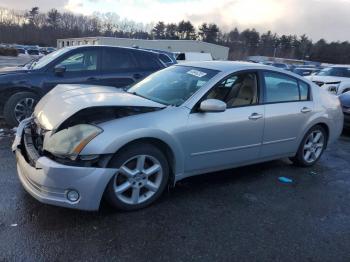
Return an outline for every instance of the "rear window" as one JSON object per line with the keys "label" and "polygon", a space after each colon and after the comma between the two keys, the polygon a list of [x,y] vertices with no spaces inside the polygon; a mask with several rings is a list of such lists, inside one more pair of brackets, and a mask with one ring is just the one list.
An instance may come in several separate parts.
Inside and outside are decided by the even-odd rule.
{"label": "rear window", "polygon": [[163,54],[159,54],[159,58],[162,62],[167,63],[171,63],[172,61],[167,55]]}
{"label": "rear window", "polygon": [[308,84],[302,81],[296,79],[284,74],[272,72],[264,72],[265,92],[265,102],[268,103],[295,102],[293,101],[305,101],[310,100],[310,88]]}
{"label": "rear window", "polygon": [[265,93],[266,96],[264,100],[268,103],[284,102],[299,101],[299,91],[298,82],[294,79],[283,74],[271,72],[264,72],[264,79],[266,88]]}
{"label": "rear window", "polygon": [[136,58],[140,68],[145,70],[149,70],[153,71],[158,70],[164,67],[161,64],[157,57],[151,53],[146,52],[142,52],[138,51],[139,52],[134,52],[134,54]]}
{"label": "rear window", "polygon": [[131,53],[129,51],[117,48],[109,48],[104,50],[103,54],[102,65],[103,70],[109,71],[122,70],[128,70],[133,69],[137,67],[136,62],[133,57]]}

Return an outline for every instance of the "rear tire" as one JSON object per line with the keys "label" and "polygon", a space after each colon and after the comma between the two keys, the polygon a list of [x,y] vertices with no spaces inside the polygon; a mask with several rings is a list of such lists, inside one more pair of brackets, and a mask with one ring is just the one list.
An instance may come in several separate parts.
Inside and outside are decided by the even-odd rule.
{"label": "rear tire", "polygon": [[309,130],[305,135],[300,145],[296,155],[290,159],[295,165],[303,167],[308,167],[313,165],[318,162],[324,151],[326,147],[327,143],[327,133],[323,127],[319,125],[316,125]]}
{"label": "rear tire", "polygon": [[142,143],[131,145],[117,153],[111,160],[110,167],[117,168],[120,170],[111,180],[107,186],[105,194],[105,197],[110,204],[117,209],[129,211],[143,208],[153,203],[162,194],[168,183],[169,175],[169,164],[164,154],[156,147],[150,144]]}
{"label": "rear tire", "polygon": [[30,117],[34,110],[34,108],[36,104],[39,100],[39,96],[32,92],[24,91],[26,92],[19,92],[12,95],[7,101],[4,106],[4,117],[7,124],[13,127],[14,126],[18,126],[19,122],[28,117]]}

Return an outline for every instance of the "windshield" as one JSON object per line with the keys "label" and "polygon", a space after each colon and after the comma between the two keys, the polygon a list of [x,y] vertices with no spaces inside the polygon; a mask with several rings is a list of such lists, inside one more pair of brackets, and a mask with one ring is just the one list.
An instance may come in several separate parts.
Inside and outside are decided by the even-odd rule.
{"label": "windshield", "polygon": [[45,66],[51,62],[58,57],[62,55],[70,50],[70,48],[62,48],[47,55],[42,57],[42,58],[35,62],[31,65],[30,69],[39,69]]}
{"label": "windshield", "polygon": [[345,67],[331,67],[323,69],[321,71],[317,73],[317,75],[322,76],[329,76],[346,77],[350,77],[350,66],[349,68]]}
{"label": "windshield", "polygon": [[165,105],[171,105],[178,106],[185,102],[190,97],[220,71],[184,66],[173,66],[157,72],[151,75],[135,85],[128,90],[129,93],[132,93]]}

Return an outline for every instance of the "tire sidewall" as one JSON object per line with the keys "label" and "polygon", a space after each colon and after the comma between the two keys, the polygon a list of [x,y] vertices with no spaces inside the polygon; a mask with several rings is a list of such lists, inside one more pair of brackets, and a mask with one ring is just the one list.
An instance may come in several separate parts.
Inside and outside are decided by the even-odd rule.
{"label": "tire sidewall", "polygon": [[163,177],[162,181],[158,190],[151,198],[144,202],[139,204],[133,205],[127,204],[118,199],[114,191],[113,187],[114,179],[117,174],[115,174],[109,182],[106,189],[105,193],[105,197],[110,204],[114,207],[120,210],[130,211],[140,209],[148,206],[158,199],[165,189],[168,183],[169,177],[169,165],[167,160],[164,154],[156,147],[150,144],[143,143],[141,144],[134,144],[127,147],[119,152],[111,159],[109,167],[115,168],[119,168],[128,160],[137,155],[146,154],[151,156],[157,159],[162,167],[163,171]]}
{"label": "tire sidewall", "polygon": [[[298,152],[295,158],[296,162],[299,166],[302,166],[307,167],[312,166],[317,163],[323,154],[325,149],[327,145],[327,134],[325,130],[322,126],[317,125],[313,127],[312,127],[305,135],[299,147]],[[324,143],[321,154],[319,156],[316,160],[311,163],[305,161],[304,158],[304,146],[306,141],[311,133],[315,131],[321,131],[324,137]]]}
{"label": "tire sidewall", "polygon": [[6,121],[7,124],[11,126],[16,126],[20,123],[16,119],[14,111],[15,107],[19,101],[25,98],[30,98],[34,99],[37,103],[39,100],[39,96],[32,92],[25,91],[21,92],[18,92],[10,96],[4,106],[4,117]]}

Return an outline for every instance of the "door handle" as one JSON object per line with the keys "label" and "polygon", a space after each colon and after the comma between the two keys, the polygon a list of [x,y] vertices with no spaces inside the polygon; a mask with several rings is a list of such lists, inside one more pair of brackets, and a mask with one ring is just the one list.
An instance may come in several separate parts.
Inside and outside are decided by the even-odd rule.
{"label": "door handle", "polygon": [[307,107],[303,107],[301,110],[302,113],[307,113],[312,111],[312,109]]}
{"label": "door handle", "polygon": [[95,77],[90,77],[86,79],[88,80],[86,81],[96,81],[99,79]]}
{"label": "door handle", "polygon": [[262,114],[254,113],[249,116],[249,120],[257,120],[263,117],[263,115]]}

